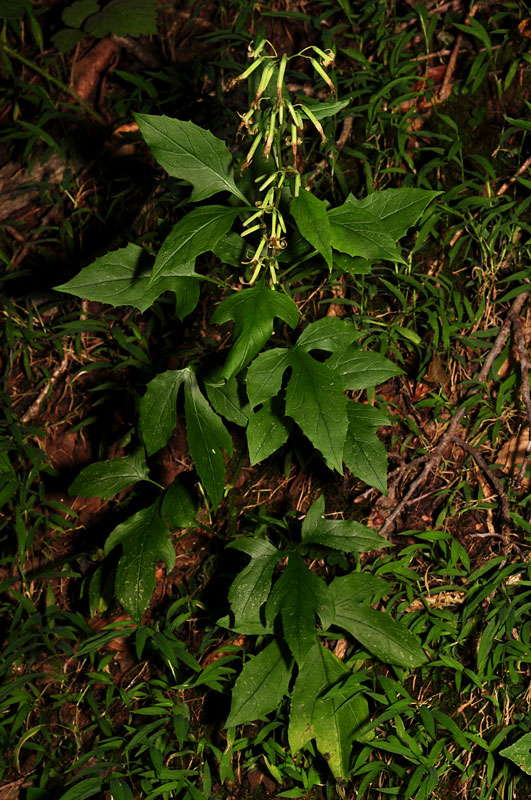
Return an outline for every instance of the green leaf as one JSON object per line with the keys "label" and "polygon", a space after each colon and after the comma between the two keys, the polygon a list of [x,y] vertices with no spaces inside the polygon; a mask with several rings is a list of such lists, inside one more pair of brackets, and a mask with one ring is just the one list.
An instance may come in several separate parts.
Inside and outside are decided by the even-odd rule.
{"label": "green leaf", "polygon": [[292,694],[288,735],[291,750],[294,755],[306,745],[311,739],[315,739],[318,749],[328,762],[331,770],[335,777],[343,779],[348,777],[350,756],[353,740],[362,738],[369,715],[367,702],[361,694],[351,695],[348,689],[343,696],[339,691],[329,698],[323,697],[327,690],[334,684],[352,674],[333,653],[319,644],[314,644],[307,656],[298,675]]}
{"label": "green leaf", "polygon": [[123,546],[116,573],[115,588],[118,599],[134,620],[140,622],[152,596],[156,581],[156,564],[159,559],[166,563],[168,572],[172,571],[175,561],[175,552],[170,540],[167,527],[159,514],[158,501],[149,507],[141,510],[116,527],[105,542],[105,554],[110,553],[118,544]]}
{"label": "green leaf", "polygon": [[385,613],[378,611],[360,603],[352,602],[352,592],[356,584],[356,573],[334,579],[329,587],[335,601],[335,625],[347,631],[353,636],[370,652],[383,662],[411,668],[424,664],[427,660],[418,638],[404,624]]}
{"label": "green leaf", "polygon": [[244,260],[248,243],[244,238],[234,232],[229,232],[219,240],[213,249],[214,254],[224,263],[234,267],[239,268]]}
{"label": "green leaf", "polygon": [[333,352],[338,351],[341,353],[346,350],[358,335],[358,333],[351,322],[334,317],[325,317],[307,325],[302,332],[297,341],[296,347],[308,352],[315,350],[319,350]]}
{"label": "green leaf", "polygon": [[228,380],[242,370],[262,348],[272,335],[274,319],[280,318],[293,329],[297,325],[299,317],[297,307],[289,296],[259,284],[254,287],[236,292],[221,303],[216,309],[210,321],[215,324],[221,324],[234,320],[234,343],[221,373],[224,378]]}
{"label": "green leaf", "polygon": [[89,16],[99,12],[99,4],[94,0],[78,0],[63,10],[61,18],[65,25],[67,25],[73,28],[81,28],[82,24]]}
{"label": "green leaf", "polygon": [[241,633],[248,635],[264,633],[267,629],[260,615],[260,609],[266,601],[270,591],[273,572],[276,563],[283,554],[264,539],[244,538],[230,544],[227,547],[240,550],[251,557],[250,563],[240,572],[231,585],[228,596],[234,618],[234,624],[230,627]]}
{"label": "green leaf", "polygon": [[[243,427],[247,426],[250,411],[243,386],[239,383],[235,377],[220,385],[215,382],[212,376],[212,382],[205,380],[205,386],[208,397],[215,411],[229,421],[234,423]],[[219,373],[217,370],[214,374],[216,378]]]}
{"label": "green leaf", "polygon": [[[177,292],[182,286],[176,277],[166,276],[151,285],[150,278],[153,265],[153,258],[141,248],[131,243],[124,248],[110,252],[99,258],[83,269],[67,283],[54,287],[56,289],[89,300],[107,303],[113,306],[130,305],[143,312],[152,305],[162,293],[169,290]],[[193,265],[188,273],[193,274]]]}
{"label": "green leaf", "polygon": [[84,35],[82,31],[69,28],[61,30],[54,34],[51,38],[54,47],[62,53],[66,53],[73,48],[83,39]]}
{"label": "green leaf", "polygon": [[85,31],[96,38],[103,38],[109,35],[138,37],[144,35],[155,35],[157,31],[157,0],[111,0],[100,12],[90,17],[84,25]]}
{"label": "green leaf", "polygon": [[233,451],[232,440],[221,419],[213,410],[201,392],[194,375],[191,371],[185,384],[185,410],[187,434],[187,438],[191,455],[200,478],[215,509],[221,501],[225,485],[225,466],[222,449],[231,457]]}
{"label": "green leaf", "polygon": [[282,412],[282,405],[276,397],[266,402],[260,410],[250,414],[246,433],[251,466],[253,466],[266,458],[280,448],[287,440],[291,427],[291,422],[285,418]]}
{"label": "green leaf", "polygon": [[385,494],[387,493],[387,469],[388,465],[386,448],[379,439],[374,428],[367,421],[367,414],[358,408],[362,404],[350,403],[347,407],[347,411],[349,423],[343,456],[344,462],[348,470],[356,477]]}
{"label": "green leaf", "polygon": [[333,354],[326,362],[327,366],[342,378],[346,389],[356,391],[378,385],[399,374],[403,374],[403,370],[398,367],[379,353],[359,350],[356,346],[351,346],[346,351]]}
{"label": "green leaf", "polygon": [[385,229],[392,238],[397,241],[406,234],[409,228],[415,224],[422,215],[425,209],[433,199],[441,194],[441,192],[412,188],[399,188],[373,192],[366,197],[360,200],[350,195],[346,202],[355,208],[368,210],[381,221],[385,224]]}
{"label": "green leaf", "polygon": [[323,622],[323,627],[328,628],[333,622],[334,609],[328,594],[326,584],[306,566],[299,554],[290,554],[287,566],[274,586],[266,606],[266,620],[271,625],[277,615],[281,612],[284,636],[296,661],[301,664],[316,641],[315,615],[319,616]]}
{"label": "green leaf", "polygon": [[511,760],[521,769],[526,773],[531,775],[531,733],[526,733],[509,747],[505,748],[499,752],[500,755]]}
{"label": "green leaf", "polygon": [[357,208],[347,200],[343,205],[328,212],[331,229],[332,245],[335,249],[353,256],[358,256],[368,260],[389,260],[395,262],[405,263],[398,250],[394,238],[388,231],[385,223],[367,209]]}
{"label": "green leaf", "polygon": [[139,423],[140,431],[148,456],[156,452],[165,446],[176,426],[177,406],[177,399],[179,388],[188,375],[188,369],[181,370],[169,370],[158,375],[148,383],[146,391],[140,401],[139,408]]}
{"label": "green leaf", "polygon": [[166,278],[165,281],[175,293],[176,298],[175,315],[178,319],[182,320],[195,309],[199,300],[200,293],[199,288],[199,280],[195,278],[180,277],[174,278]]}
{"label": "green leaf", "polygon": [[246,378],[247,392],[251,406],[254,407],[261,403],[265,403],[280,392],[283,375],[290,362],[290,351],[282,348],[274,348],[258,355],[249,367]]}
{"label": "green leaf", "polygon": [[76,784],[70,788],[60,796],[59,800],[84,800],[98,793],[101,794],[103,783],[102,779],[97,777],[90,777],[76,782]]}
{"label": "green leaf", "polygon": [[295,220],[299,231],[310,244],[322,255],[330,270],[332,269],[331,230],[326,208],[326,203],[307,191],[302,190],[298,197],[294,197],[291,202],[290,211]]}
{"label": "green leaf", "polygon": [[233,208],[217,205],[211,205],[194,209],[176,224],[163,242],[156,257],[151,280],[152,284],[162,277],[170,275],[188,275],[194,271],[196,257],[206,252],[211,251],[222,236],[228,231],[237,215],[244,209]]}
{"label": "green leaf", "polygon": [[226,145],[212,134],[191,122],[182,121],[165,116],[135,114],[134,116],[143,137],[155,158],[169,175],[186,180],[194,186],[191,196],[193,202],[204,200],[221,191],[228,191],[241,199],[245,204],[250,205],[237,187],[232,176],[232,158]]}
{"label": "green leaf", "polygon": [[166,520],[171,528],[184,528],[193,527],[196,523],[199,507],[198,498],[186,484],[182,475],[177,475],[173,481],[166,489],[162,497],[161,517]]}
{"label": "green leaf", "polygon": [[310,507],[303,522],[301,533],[303,543],[308,544],[312,543],[346,552],[364,552],[390,546],[388,541],[367,527],[358,522],[350,520],[336,520],[328,519],[324,516],[325,510],[324,496],[320,495]]}
{"label": "green leaf", "polygon": [[104,500],[108,500],[125,488],[139,481],[148,479],[148,468],[145,462],[144,454],[142,449],[138,449],[135,453],[125,457],[117,458],[95,463],[84,468],[69,487],[69,494],[85,497],[98,497]]}
{"label": "green leaf", "polygon": [[[350,100],[345,100],[334,102],[318,103],[320,102],[309,104],[307,97],[305,101],[314,117],[319,120],[335,115],[349,105]],[[305,116],[304,111],[304,103],[299,108],[300,112]]]}
{"label": "green leaf", "polygon": [[292,666],[291,660],[287,660],[276,641],[272,641],[259,654],[248,661],[244,666],[242,672],[236,681],[232,694],[232,700],[230,714],[225,727],[232,727],[258,720],[270,712],[276,710],[288,690]]}
{"label": "green leaf", "polygon": [[347,402],[342,381],[326,365],[315,360],[298,345],[291,351],[289,361],[292,368],[292,373],[286,389],[286,414],[292,417],[312,443],[322,454],[330,467],[342,474],[343,450],[348,426],[346,406]]}

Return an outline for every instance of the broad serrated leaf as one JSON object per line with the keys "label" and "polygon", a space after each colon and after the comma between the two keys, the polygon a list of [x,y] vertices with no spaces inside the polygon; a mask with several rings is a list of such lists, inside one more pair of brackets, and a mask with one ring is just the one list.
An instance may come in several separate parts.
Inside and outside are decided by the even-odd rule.
{"label": "broad serrated leaf", "polygon": [[326,203],[307,191],[301,191],[298,196],[293,198],[290,206],[290,210],[299,231],[310,244],[322,255],[330,270],[332,269],[331,229],[327,213]]}
{"label": "broad serrated leaf", "polygon": [[272,641],[259,654],[248,661],[244,666],[242,672],[236,681],[232,694],[231,711],[225,727],[231,727],[255,721],[272,711],[276,710],[288,690],[292,667],[292,661],[281,650],[276,641]]}
{"label": "broad serrated leaf", "polygon": [[87,19],[84,26],[85,31],[94,37],[101,38],[109,35],[138,37],[144,35],[155,35],[157,31],[157,0],[111,0],[102,10]]}
{"label": "broad serrated leaf", "polygon": [[232,440],[221,419],[214,411],[201,392],[198,385],[194,374],[190,372],[185,385],[185,412],[188,444],[191,455],[200,478],[215,510],[219,506],[225,486],[225,466],[222,449],[231,457],[233,451]]}
{"label": "broad serrated leaf", "polygon": [[241,266],[242,262],[246,257],[247,248],[249,247],[249,243],[245,239],[235,232],[229,232],[219,240],[213,249],[214,254],[224,263],[237,268]]}
{"label": "broad serrated leaf", "polygon": [[311,543],[347,552],[364,552],[390,546],[388,541],[367,527],[358,522],[351,520],[336,520],[328,519],[324,516],[325,510],[324,496],[320,495],[309,508],[302,525],[301,535],[303,544]]}
{"label": "broad serrated leaf", "polygon": [[404,371],[380,353],[359,350],[356,346],[350,346],[346,351],[335,353],[326,361],[327,366],[342,378],[346,389],[356,391],[378,385],[397,375]]}
{"label": "broad serrated leaf", "polygon": [[151,455],[165,446],[176,426],[177,406],[177,398],[179,389],[189,372],[188,368],[181,370],[169,370],[158,375],[147,384],[146,392],[140,400],[139,409],[139,422],[140,432],[148,455]]}
{"label": "broad serrated leaf", "polygon": [[[313,103],[310,105],[306,99],[305,101],[308,105],[310,111],[315,118],[319,120],[335,115],[349,105],[350,100],[345,100],[333,102],[319,103]],[[305,116],[305,108],[303,103],[298,107],[300,112]]]}
{"label": "broad serrated leaf", "polygon": [[374,427],[372,427],[355,413],[351,413],[351,408],[347,407],[349,422],[348,430],[343,453],[343,459],[346,467],[353,475],[369,485],[374,487],[384,494],[387,494],[387,470],[388,464],[386,448],[377,435]]}
{"label": "broad serrated leaf", "polygon": [[[67,283],[54,287],[57,291],[62,291],[89,300],[107,303],[113,306],[130,305],[144,312],[165,291],[179,292],[180,285],[178,277],[172,276],[163,277],[151,285],[150,278],[153,265],[153,258],[140,247],[130,243],[124,248],[110,252],[99,258],[83,269]],[[193,275],[193,263],[187,274]]]}
{"label": "broad serrated leaf", "polygon": [[206,199],[221,191],[228,191],[239,198],[248,205],[247,201],[235,184],[232,174],[232,159],[226,144],[211,133],[189,121],[183,121],[164,116],[135,114],[135,119],[142,135],[155,158],[169,175],[186,180],[194,186],[190,199],[195,202]]}
{"label": "broad serrated leaf", "polygon": [[84,37],[83,31],[70,28],[59,31],[52,36],[51,40],[54,47],[64,54],[77,45]]}
{"label": "broad serrated leaf", "polygon": [[62,11],[61,18],[65,25],[67,25],[73,28],[81,28],[82,24],[89,16],[99,12],[99,3],[95,0],[77,0]]}
{"label": "broad serrated leaf", "polygon": [[249,367],[246,378],[247,392],[251,406],[254,407],[269,400],[280,392],[284,372],[290,364],[290,351],[282,348],[274,348],[258,355]]}
{"label": "broad serrated leaf", "polygon": [[521,769],[526,773],[531,775],[531,733],[527,733],[520,737],[516,742],[500,751],[499,754],[500,755],[511,760]]}
{"label": "broad serrated leaf", "polygon": [[418,638],[404,624],[387,614],[360,603],[353,602],[351,596],[351,588],[354,581],[352,575],[333,579],[329,587],[335,601],[335,625],[345,630],[353,636],[370,652],[383,662],[411,668],[425,664],[427,659]]}
{"label": "broad serrated leaf", "polygon": [[149,473],[145,460],[143,450],[139,449],[134,453],[125,457],[111,459],[89,465],[83,469],[69,487],[69,494],[84,497],[98,497],[103,500],[107,500],[119,493],[123,489],[139,481],[148,479]]}
{"label": "broad serrated leaf", "polygon": [[259,411],[250,414],[246,432],[250,462],[253,466],[266,458],[280,448],[287,440],[291,427],[291,421],[285,418],[281,404],[276,397],[265,403]]}
{"label": "broad serrated leaf", "polygon": [[247,425],[250,411],[249,404],[245,395],[245,388],[234,378],[220,384],[213,380],[217,377],[219,373],[216,369],[211,383],[209,375],[209,382],[205,381],[205,387],[208,398],[215,411],[229,421],[234,423],[243,427]]}
{"label": "broad serrated leaf", "polygon": [[262,348],[272,335],[274,319],[279,317],[292,328],[296,327],[299,317],[297,307],[289,296],[260,285],[237,292],[224,300],[216,309],[211,320],[215,324],[222,324],[229,321],[234,321],[234,343],[221,373],[224,378],[228,380],[242,370]]}
{"label": "broad serrated leaf", "polygon": [[168,530],[160,515],[157,501],[153,505],[138,512],[119,525],[112,531],[105,544],[105,555],[109,553],[118,545],[122,545],[122,552],[117,567],[115,585],[116,596],[135,621],[140,622],[152,596],[156,581],[156,560],[162,560],[166,563],[168,571],[172,571],[175,561],[175,552],[169,538]]}
{"label": "broad serrated leaf", "polygon": [[199,502],[196,494],[188,484],[182,475],[177,475],[173,481],[166,489],[162,497],[161,513],[161,517],[166,520],[171,528],[187,528],[195,525],[199,511]]}
{"label": "broad serrated leaf", "polygon": [[369,405],[365,403],[352,401],[347,407],[349,421],[354,421],[361,426],[377,428],[377,427],[390,425],[390,419],[387,413],[374,406]]}
{"label": "broad serrated leaf", "polygon": [[320,451],[330,467],[342,474],[343,450],[348,426],[346,406],[347,402],[342,381],[324,364],[317,361],[298,346],[291,351],[289,361],[292,371],[286,390],[286,414],[292,417],[316,449]]}
{"label": "broad serrated leaf", "polygon": [[231,585],[228,596],[234,618],[234,627],[238,632],[248,635],[263,633],[266,629],[264,624],[265,618],[261,619],[260,610],[267,599],[270,591],[273,572],[276,563],[282,557],[282,553],[267,541],[262,539],[246,538],[232,543],[227,546],[246,553],[251,559],[250,563],[240,572]]}
{"label": "broad serrated leaf", "polygon": [[288,735],[291,750],[294,755],[306,745],[311,739],[315,739],[318,749],[328,762],[334,776],[343,779],[347,779],[352,743],[356,738],[363,738],[363,731],[368,721],[369,714],[367,700],[360,694],[352,696],[335,693],[333,697],[323,697],[331,686],[350,675],[350,672],[334,654],[319,644],[315,644],[309,652],[298,675],[292,694]]}
{"label": "broad serrated leaf", "polygon": [[353,324],[349,321],[340,319],[336,317],[323,317],[323,318],[307,325],[299,337],[297,341],[296,347],[308,352],[315,350],[319,350],[343,353],[359,335]]}
{"label": "broad serrated leaf", "polygon": [[331,242],[334,249],[347,253],[352,256],[358,256],[368,260],[389,260],[395,262],[405,263],[396,245],[394,237],[390,235],[384,223],[368,209],[354,207],[352,203],[346,202],[341,206],[329,211],[328,215],[331,228]]}
{"label": "broad serrated leaf", "polygon": [[296,661],[301,664],[316,641],[315,617],[318,615],[327,629],[333,622],[334,608],[328,595],[326,584],[306,566],[300,555],[296,553],[289,556],[288,564],[275,584],[266,606],[266,620],[271,625],[277,614],[281,613],[284,636]]}
{"label": "broad serrated leaf", "polygon": [[151,285],[159,279],[171,275],[178,275],[181,269],[186,276],[194,269],[197,256],[212,250],[221,237],[228,231],[241,209],[217,205],[210,205],[194,209],[189,213],[174,226],[162,244],[156,257],[151,280]]}
{"label": "broad serrated leaf", "polygon": [[397,241],[406,234],[409,228],[415,224],[422,215],[425,209],[433,199],[441,194],[441,192],[412,188],[399,188],[373,192],[361,200],[350,195],[346,202],[355,208],[368,210],[384,223],[387,231],[392,238]]}

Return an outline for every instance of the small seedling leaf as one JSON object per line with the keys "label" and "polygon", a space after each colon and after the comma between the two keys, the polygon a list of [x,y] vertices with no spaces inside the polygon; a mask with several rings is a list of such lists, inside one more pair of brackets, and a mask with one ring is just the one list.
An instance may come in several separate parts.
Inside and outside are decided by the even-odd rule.
{"label": "small seedling leaf", "polygon": [[242,672],[236,681],[232,694],[232,700],[230,714],[226,724],[227,728],[255,721],[272,711],[276,710],[288,690],[292,667],[292,662],[281,650],[277,642],[272,640],[260,653],[249,660],[244,666]]}

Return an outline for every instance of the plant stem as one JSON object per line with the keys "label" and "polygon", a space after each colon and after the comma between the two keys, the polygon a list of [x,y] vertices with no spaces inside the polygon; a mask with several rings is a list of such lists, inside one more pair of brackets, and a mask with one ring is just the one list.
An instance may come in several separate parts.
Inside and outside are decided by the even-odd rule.
{"label": "plant stem", "polygon": [[68,86],[44,70],[36,64],[12,49],[4,43],[0,46],[5,54],[16,59],[41,76],[52,83],[75,99],[83,109],[88,114],[101,124],[105,124],[104,118],[72,89]]}

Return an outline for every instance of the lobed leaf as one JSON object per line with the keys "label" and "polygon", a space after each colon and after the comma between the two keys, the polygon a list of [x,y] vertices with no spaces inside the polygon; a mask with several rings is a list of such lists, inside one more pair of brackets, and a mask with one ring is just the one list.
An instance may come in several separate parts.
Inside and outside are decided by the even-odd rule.
{"label": "lobed leaf", "polygon": [[225,144],[211,133],[189,121],[182,121],[165,116],[135,114],[135,119],[142,135],[155,158],[169,175],[186,180],[193,185],[191,200],[197,202],[208,198],[221,191],[228,191],[248,205],[247,201],[235,184],[232,174],[232,157]]}
{"label": "lobed leaf", "polygon": [[413,188],[399,188],[373,192],[360,200],[351,195],[347,199],[347,203],[358,209],[365,209],[369,211],[385,224],[385,228],[392,238],[397,241],[406,234],[410,227],[414,225],[422,215],[424,211],[431,201],[442,192]]}
{"label": "lobed leaf", "polygon": [[148,383],[146,391],[139,403],[139,428],[148,456],[156,452],[165,446],[176,426],[177,406],[177,398],[179,389],[189,372],[188,368],[181,370],[169,370],[158,375]]}
{"label": "lobed leaf", "polygon": [[103,500],[107,500],[119,493],[123,489],[139,481],[149,479],[149,473],[142,449],[139,449],[129,456],[106,460],[89,465],[83,469],[69,487],[69,493],[82,497],[98,497]]}
{"label": "lobed leaf", "polygon": [[245,665],[233,688],[230,713],[225,727],[230,727],[256,721],[272,711],[276,710],[288,690],[292,667],[292,661],[286,657],[274,639],[260,653],[249,660]]}
{"label": "lobed leaf", "polygon": [[322,255],[330,270],[332,269],[332,255],[330,223],[327,214],[326,203],[307,191],[302,190],[291,202],[290,210],[299,231],[310,244]]}
{"label": "lobed leaf", "polygon": [[168,571],[172,571],[175,561],[175,552],[170,540],[168,530],[160,514],[157,502],[152,505],[139,511],[119,525],[112,531],[105,544],[105,555],[109,553],[118,545],[123,546],[116,573],[115,589],[118,599],[134,620],[140,622],[152,596],[156,581],[156,564],[159,559],[166,563]]}
{"label": "lobed leaf", "polygon": [[231,585],[228,597],[234,617],[234,625],[230,626],[239,632],[247,635],[263,633],[266,629],[260,615],[260,609],[266,601],[269,595],[274,567],[283,554],[264,539],[245,538],[232,543],[227,546],[243,551],[252,558],[250,563],[240,572]]}
{"label": "lobed leaf", "polygon": [[352,601],[352,587],[355,583],[356,574],[333,579],[329,588],[335,600],[335,625],[347,631],[359,641],[371,653],[384,662],[411,668],[425,664],[427,659],[418,639],[404,624],[385,613],[362,604]]}
{"label": "lobed leaf", "polygon": [[350,520],[336,520],[328,519],[324,516],[325,508],[324,496],[320,495],[310,507],[303,522],[301,533],[303,543],[308,544],[312,543],[346,552],[363,552],[390,546],[389,542],[369,528],[358,522]]}
{"label": "lobed leaf", "polygon": [[190,370],[185,385],[185,411],[187,434],[189,449],[197,471],[214,508],[219,507],[225,486],[225,466],[222,449],[231,457],[233,451],[232,440],[221,419],[214,411],[201,392],[194,374]]}
{"label": "lobed leaf", "polygon": [[274,319],[280,318],[293,329],[298,323],[299,315],[296,305],[288,295],[267,288],[262,284],[239,291],[227,298],[216,308],[211,320],[215,325],[234,320],[234,343],[220,375],[228,380],[242,370],[259,352],[272,335]]}
{"label": "lobed leaf", "polygon": [[332,237],[332,246],[337,250],[372,261],[377,260],[389,260],[395,262],[405,263],[398,250],[393,236],[389,233],[385,224],[377,216],[367,209],[357,207],[347,200],[343,205],[328,212]]}
{"label": "lobed leaf", "polygon": [[291,428],[291,421],[285,418],[277,398],[266,402],[260,410],[250,414],[246,433],[248,446],[250,463],[253,466],[266,458],[277,450],[287,441]]}
{"label": "lobed leaf", "polygon": [[227,232],[240,212],[245,209],[214,205],[209,205],[192,210],[176,224],[163,242],[156,257],[150,284],[164,277],[181,274],[187,275],[194,271],[196,257],[208,251],[212,251],[217,243]]}
{"label": "lobed leaf", "polygon": [[336,778],[346,779],[348,777],[350,756],[353,740],[364,738],[364,730],[369,718],[368,703],[360,693],[352,695],[348,689],[343,695],[339,692],[335,692],[333,697],[323,697],[327,690],[334,684],[352,674],[331,651],[316,643],[309,652],[301,668],[292,692],[288,733],[289,745],[294,755],[314,738],[318,748],[326,759],[332,772]]}
{"label": "lobed leaf", "polygon": [[403,370],[379,353],[359,350],[356,346],[351,346],[347,350],[331,355],[326,362],[327,366],[341,377],[347,390],[356,391],[378,385],[399,374],[403,374]]}
{"label": "lobed leaf", "polygon": [[103,38],[109,35],[135,37],[153,35],[157,34],[157,0],[112,0],[97,13],[87,19],[84,26],[85,32],[97,38]]}

